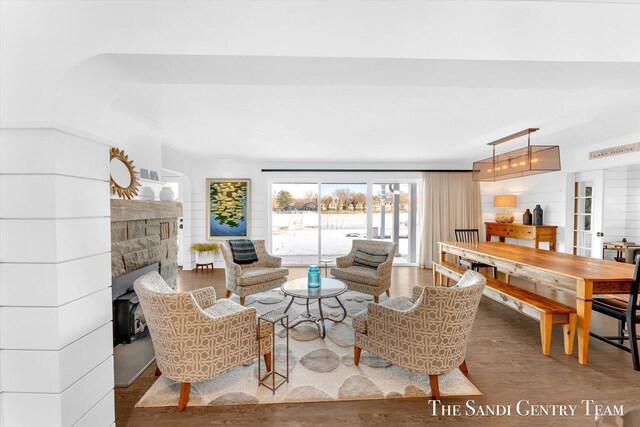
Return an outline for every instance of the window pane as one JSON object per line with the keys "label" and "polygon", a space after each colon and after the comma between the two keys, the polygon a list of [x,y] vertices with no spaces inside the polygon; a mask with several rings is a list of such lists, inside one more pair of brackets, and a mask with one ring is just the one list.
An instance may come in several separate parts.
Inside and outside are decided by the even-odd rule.
{"label": "window pane", "polygon": [[295,183],[280,183],[272,185],[272,250],[274,255],[282,257],[284,264],[316,264],[318,260],[318,249],[317,184]]}
{"label": "window pane", "polygon": [[592,195],[592,187],[590,186],[586,186],[585,189],[585,196],[587,197],[591,197]]}
{"label": "window pane", "polygon": [[396,242],[398,245],[398,251],[393,263],[403,263],[411,261],[412,251],[410,247],[410,225],[411,211],[412,207],[410,201],[410,184],[386,183],[377,183],[373,185],[373,238]]}
{"label": "window pane", "polygon": [[320,205],[321,209],[321,231],[322,257],[335,261],[335,257],[346,255],[351,249],[353,239],[367,239],[367,185],[363,183],[342,183],[321,184]]}

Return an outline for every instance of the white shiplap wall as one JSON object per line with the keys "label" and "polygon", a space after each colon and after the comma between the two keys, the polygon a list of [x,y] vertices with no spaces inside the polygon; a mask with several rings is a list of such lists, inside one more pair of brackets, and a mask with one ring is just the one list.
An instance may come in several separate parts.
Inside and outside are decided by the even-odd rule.
{"label": "white shiplap wall", "polygon": [[[623,237],[632,242],[640,243],[640,165],[605,170],[605,182],[603,230],[605,234],[605,241],[620,241]],[[608,259],[613,259],[615,252],[607,251],[604,256]]]}
{"label": "white shiplap wall", "polygon": [[626,224],[626,228],[625,233],[628,240],[640,243],[640,165],[629,166],[627,170],[627,201]]}
{"label": "white shiplap wall", "polygon": [[[626,229],[627,223],[627,198],[628,186],[627,167],[611,169],[604,171],[604,202],[603,223],[604,241],[618,241],[627,235]],[[606,259],[613,259],[616,253],[611,251],[606,251],[604,255]]]}
{"label": "white shiplap wall", "polygon": [[[174,152],[168,149],[163,151],[163,161],[167,168],[184,173],[190,191],[182,197],[184,216],[183,245],[187,248],[191,243],[206,241],[205,200],[205,181],[207,177],[224,178],[247,178],[251,180],[250,222],[252,239],[269,239],[269,223],[270,205],[269,186],[271,181],[298,182],[321,180],[327,182],[367,182],[371,180],[382,182],[389,179],[407,179],[416,180],[421,179],[421,173],[417,172],[354,173],[350,172],[340,173],[303,172],[289,173],[285,172],[275,173],[262,172],[262,168],[303,168],[318,169],[345,168],[362,169],[364,165],[358,164],[306,163],[282,164],[259,162],[227,161],[216,159],[207,160],[194,159],[182,153]],[[181,258],[184,269],[191,269],[194,265],[194,255]],[[373,168],[392,169],[397,165],[392,164],[386,165],[368,165]],[[223,267],[222,258],[218,257],[215,267]],[[402,165],[398,169],[407,169],[413,165]],[[418,165],[417,167],[434,167],[429,165]]]}
{"label": "white shiplap wall", "polygon": [[109,146],[53,127],[0,129],[0,426],[67,426],[76,425],[111,426],[114,422],[111,292],[109,177]]}
{"label": "white shiplap wall", "polygon": [[[543,210],[544,225],[558,225],[557,236],[557,251],[564,251],[565,199],[565,175],[561,172],[555,172],[496,182],[485,182],[481,183],[483,222],[494,222],[496,212],[500,210],[493,207],[493,199],[495,195],[517,195],[517,208],[509,210],[514,213],[516,223],[523,223],[523,214],[527,208],[532,212],[538,203]],[[533,242],[513,239],[507,239],[506,242],[528,246],[532,246]],[[541,249],[547,249],[547,243],[540,243]]]}

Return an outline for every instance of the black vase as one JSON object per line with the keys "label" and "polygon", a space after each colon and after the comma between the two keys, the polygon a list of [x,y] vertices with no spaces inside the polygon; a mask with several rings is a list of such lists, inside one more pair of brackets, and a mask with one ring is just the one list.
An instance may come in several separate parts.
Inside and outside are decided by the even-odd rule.
{"label": "black vase", "polygon": [[532,214],[530,210],[528,209],[527,208],[523,215],[523,225],[532,225]]}
{"label": "black vase", "polygon": [[543,225],[543,209],[539,206],[541,205],[536,205],[536,206],[533,211],[533,225]]}

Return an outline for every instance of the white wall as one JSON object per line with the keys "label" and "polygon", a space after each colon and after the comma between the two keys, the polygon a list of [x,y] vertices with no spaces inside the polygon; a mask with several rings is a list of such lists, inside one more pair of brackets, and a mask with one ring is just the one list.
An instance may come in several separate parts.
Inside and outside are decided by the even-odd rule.
{"label": "white wall", "polygon": [[[140,168],[157,171],[161,183],[162,181],[162,129],[160,123],[135,106],[120,99],[115,99],[100,116],[105,123],[105,130],[103,134],[105,138],[116,143],[118,148],[123,149],[134,162],[137,172],[140,173]],[[155,191],[160,184],[155,183],[141,182],[142,185],[153,185]]]}
{"label": "white wall", "polygon": [[0,398],[3,406],[0,412],[0,425],[13,427],[38,425],[57,426],[81,425],[108,426],[114,422],[111,293],[109,177],[108,146],[82,136],[51,128],[0,129]]}
{"label": "white wall", "polygon": [[[372,166],[359,164],[276,164],[249,162],[228,161],[217,159],[199,159],[189,154],[165,148],[163,155],[163,165],[167,168],[185,173],[189,180],[191,191],[189,200],[184,200],[185,222],[184,244],[186,248],[193,242],[205,241],[205,178],[250,178],[252,187],[251,214],[251,236],[256,239],[268,239],[269,198],[268,193],[269,181],[290,177],[316,179],[319,174],[288,174],[262,173],[261,168],[387,168],[443,169],[452,168],[464,169],[465,165],[455,164],[406,164],[402,165],[378,164]],[[557,237],[558,251],[565,251],[569,248],[567,234],[571,234],[571,225],[568,221],[572,214],[567,206],[568,195],[572,193],[573,176],[576,171],[607,169],[631,165],[630,171],[635,164],[634,184],[640,188],[639,177],[640,153],[636,153],[591,161],[588,160],[588,152],[594,150],[631,142],[640,139],[640,133],[619,137],[570,150],[561,149],[562,161],[562,171],[491,183],[481,183],[483,221],[494,221],[496,210],[493,206],[493,196],[500,194],[514,194],[518,196],[517,207],[514,211],[516,222],[522,223],[522,215],[527,207],[531,210],[539,203],[544,211],[544,224],[558,226]],[[530,246],[533,242],[508,240],[508,242]],[[404,174],[404,178],[420,178],[420,173]],[[186,269],[190,268],[189,261],[194,262],[191,255],[184,265]],[[638,203],[639,196],[630,199]],[[640,226],[640,220],[631,223]],[[541,247],[546,249],[546,244],[542,242]],[[633,231],[624,231],[631,236]],[[394,173],[397,178],[402,174]],[[607,218],[608,210],[603,217]],[[328,176],[335,178],[335,174]]]}
{"label": "white wall", "polygon": [[[603,225],[604,241],[618,241],[627,236],[628,205],[627,201],[628,197],[628,167],[609,169],[604,171],[604,206]],[[615,256],[614,252],[607,251],[604,258],[611,259]]]}
{"label": "white wall", "polygon": [[[543,210],[544,225],[558,225],[557,236],[557,251],[564,251],[565,203],[564,176],[562,172],[550,173],[496,182],[481,182],[483,222],[495,222],[495,212],[502,210],[493,207],[493,195],[517,195],[517,207],[509,210],[514,213],[516,223],[523,223],[523,214],[527,208],[532,212],[538,203]],[[533,242],[513,239],[506,239],[507,243],[519,244],[533,246]],[[540,246],[543,250],[548,248],[548,243],[541,243]]]}
{"label": "white wall", "polygon": [[626,224],[625,235],[629,241],[640,243],[640,163],[629,167],[627,171],[627,201]]}
{"label": "white wall", "polygon": [[[325,179],[335,182],[354,182],[365,182],[369,179],[421,179],[421,172],[364,173],[307,173],[303,172],[283,173],[262,173],[262,169],[284,168],[353,169],[373,168],[384,169],[397,169],[445,168],[454,167],[450,164],[427,165],[406,164],[402,165],[392,164],[378,164],[368,165],[349,163],[331,163],[327,164],[311,163],[280,164],[267,163],[228,161],[217,159],[199,159],[183,152],[177,152],[167,148],[163,152],[163,161],[166,168],[184,173],[188,179],[191,194],[183,194],[184,224],[183,244],[186,248],[192,243],[206,241],[206,213],[205,182],[207,178],[251,178],[250,234],[252,239],[270,239],[269,223],[270,203],[269,183],[274,180],[292,180],[290,181]],[[195,258],[191,256],[183,265],[185,269],[191,269]],[[219,259],[216,265],[222,265]]]}

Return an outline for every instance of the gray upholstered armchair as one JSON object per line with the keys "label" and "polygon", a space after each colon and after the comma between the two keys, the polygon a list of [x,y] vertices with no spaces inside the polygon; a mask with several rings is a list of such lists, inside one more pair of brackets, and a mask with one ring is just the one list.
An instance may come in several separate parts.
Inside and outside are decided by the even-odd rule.
{"label": "gray upholstered armchair", "polygon": [[159,371],[169,379],[182,383],[178,406],[178,410],[182,411],[187,406],[191,383],[206,380],[263,355],[268,372],[271,368],[270,363],[271,330],[266,322],[258,335],[256,309],[246,308],[227,299],[216,300],[215,290],[211,287],[189,292],[177,292],[168,286],[157,272],[150,272],[137,279],[133,285],[139,299],[149,330],[154,348]]}
{"label": "gray upholstered armchair", "polygon": [[[353,240],[351,252],[347,255],[336,259],[337,268],[331,268],[331,274],[338,279],[342,280],[347,285],[349,289],[374,296],[374,300],[377,304],[380,295],[386,292],[388,296],[391,283],[391,277],[393,261],[397,248],[397,244],[392,242],[372,240]],[[374,268],[354,264],[357,249],[370,253],[380,254],[382,253],[387,254],[386,260]]]}
{"label": "gray upholstered armchair", "polygon": [[265,240],[252,240],[259,261],[251,264],[241,265],[234,262],[230,247],[226,242],[221,244],[220,247],[225,263],[225,268],[227,296],[228,298],[233,292],[239,296],[241,305],[245,305],[245,296],[276,288],[285,283],[288,275],[288,269],[281,267],[282,259],[271,255],[266,251]]}
{"label": "gray upholstered armchair", "polygon": [[405,369],[429,375],[433,399],[439,399],[438,375],[446,373],[458,367],[466,373],[465,354],[473,323],[486,281],[483,275],[469,269],[456,285],[451,287],[414,286],[412,298],[398,297],[379,304],[369,304],[367,308],[353,317],[354,338],[354,362],[358,366],[361,350],[375,354]]}

